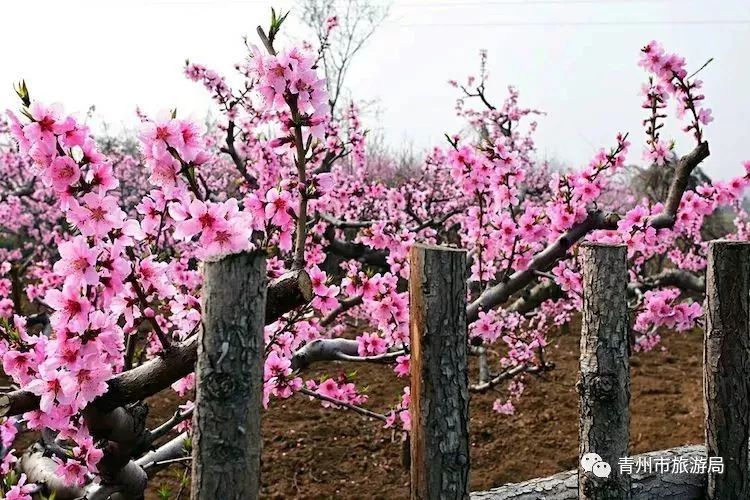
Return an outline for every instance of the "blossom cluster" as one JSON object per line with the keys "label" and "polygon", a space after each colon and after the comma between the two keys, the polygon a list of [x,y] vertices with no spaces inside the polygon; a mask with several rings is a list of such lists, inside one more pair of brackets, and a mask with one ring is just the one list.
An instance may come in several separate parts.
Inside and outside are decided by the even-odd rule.
{"label": "blossom cluster", "polygon": [[[703,132],[702,126],[714,121],[710,108],[703,107],[702,102],[705,98],[701,91],[703,84],[701,80],[689,80],[685,59],[679,55],[667,53],[658,42],[652,41],[642,48],[639,64],[650,72],[656,77],[657,81],[647,92],[654,96],[649,99],[657,103],[665,101],[667,95],[673,96],[677,107],[676,111],[677,117],[681,120],[685,115],[690,114],[690,123],[684,127],[684,131],[691,131],[698,142],[702,142]],[[658,143],[652,144],[652,148],[661,148],[664,144]]]}

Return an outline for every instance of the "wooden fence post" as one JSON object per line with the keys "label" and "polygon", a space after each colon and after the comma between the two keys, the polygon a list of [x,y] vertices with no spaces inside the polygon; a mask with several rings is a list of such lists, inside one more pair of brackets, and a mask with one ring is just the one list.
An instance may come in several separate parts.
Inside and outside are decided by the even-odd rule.
{"label": "wooden fence post", "polygon": [[228,256],[218,261],[205,263],[202,301],[203,327],[199,335],[198,357],[196,367],[196,406],[193,419],[192,482],[191,498],[195,500],[250,500],[258,498],[260,485],[260,412],[262,397],[264,350],[264,331],[266,300],[266,259],[261,253],[241,253]]}
{"label": "wooden fence post", "polygon": [[[708,461],[707,499],[712,500],[740,498],[750,498],[750,472],[748,450],[750,424],[750,243],[718,240],[709,243],[706,289],[707,306],[706,315],[706,330],[704,340],[704,406],[706,418],[706,442]],[[720,458],[724,471],[719,471],[711,462]]]}
{"label": "wooden fence post", "polygon": [[583,261],[583,310],[580,349],[580,370],[578,384],[580,411],[579,438],[579,459],[590,453],[595,453],[611,468],[608,477],[600,477],[606,467],[594,465],[593,472],[586,472],[579,462],[579,498],[583,500],[631,499],[630,476],[619,473],[619,459],[627,456],[629,441],[629,411],[630,389],[629,362],[629,323],[626,298],[628,276],[626,264],[626,247],[620,245],[586,244],[581,246]]}
{"label": "wooden fence post", "polygon": [[415,245],[410,252],[410,278],[409,282],[411,355],[411,500],[456,499],[468,499],[469,478],[468,391],[466,300],[466,251],[440,247]]}

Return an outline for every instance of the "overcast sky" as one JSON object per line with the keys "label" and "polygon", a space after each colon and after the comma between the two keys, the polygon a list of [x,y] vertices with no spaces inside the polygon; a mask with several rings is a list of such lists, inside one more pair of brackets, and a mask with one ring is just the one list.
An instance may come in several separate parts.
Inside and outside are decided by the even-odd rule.
{"label": "overcast sky", "polygon": [[[639,47],[653,38],[686,57],[690,69],[696,69],[712,56],[715,60],[702,72],[708,104],[717,120],[706,129],[713,153],[704,165],[712,177],[727,177],[741,172],[741,162],[750,158],[750,79],[750,0],[393,0],[391,14],[354,63],[348,83],[354,97],[377,100],[380,114],[365,126],[381,130],[390,146],[410,144],[419,149],[443,143],[443,132],[457,132],[461,124],[454,116],[453,106],[456,93],[445,81],[476,73],[479,48],[489,50],[489,95],[500,103],[509,83],[520,88],[522,104],[544,110],[537,136],[538,154],[576,165],[586,162],[597,148],[612,145],[617,131],[630,132],[634,147],[629,160],[639,162],[644,138],[638,90],[646,75],[637,65]],[[212,105],[205,91],[183,77],[182,70],[186,57],[231,75],[233,64],[244,56],[243,35],[254,33],[255,25],[268,23],[270,6],[294,9],[294,1],[236,0],[74,1],[0,1],[0,109],[19,105],[10,85],[24,77],[35,99],[64,103],[66,110],[82,113],[95,104],[98,116],[114,124],[133,126],[136,105],[151,113],[176,107],[201,119]],[[682,133],[675,133],[683,151],[691,145]],[[303,34],[293,22],[288,28],[295,37]]]}

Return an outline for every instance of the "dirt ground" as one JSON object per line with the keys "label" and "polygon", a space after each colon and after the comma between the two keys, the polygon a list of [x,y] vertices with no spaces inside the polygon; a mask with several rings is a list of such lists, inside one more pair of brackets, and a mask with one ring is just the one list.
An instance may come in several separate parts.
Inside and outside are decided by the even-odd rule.
{"label": "dirt ground", "polygon": [[[402,466],[402,445],[400,439],[380,423],[351,413],[326,409],[304,397],[296,396],[286,401],[273,403],[263,418],[263,497],[271,499],[311,499],[350,498],[395,499],[408,498],[408,473]],[[578,366],[578,334],[562,335],[548,353],[557,368],[541,377],[531,377],[514,416],[498,416],[490,409],[497,394],[472,395],[471,403],[471,490],[480,490],[574,468],[577,460],[577,396],[574,388]],[[703,421],[701,375],[702,339],[700,333],[664,335],[664,350],[632,356],[631,454],[703,441]],[[403,384],[385,367],[341,364],[339,370],[356,370],[360,386],[366,386],[370,398],[369,407],[383,412],[399,400]],[[165,485],[171,492],[169,499],[176,499],[181,471],[175,467],[162,473],[153,481],[147,498],[159,498],[157,490]],[[173,412],[172,396],[165,393],[152,398],[154,422]],[[188,498],[184,488],[180,498]]]}

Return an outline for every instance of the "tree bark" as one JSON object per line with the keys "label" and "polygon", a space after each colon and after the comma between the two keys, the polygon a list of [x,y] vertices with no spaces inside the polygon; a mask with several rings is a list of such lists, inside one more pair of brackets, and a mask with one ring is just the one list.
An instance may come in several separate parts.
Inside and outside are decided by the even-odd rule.
{"label": "tree bark", "polygon": [[[701,474],[654,472],[644,473],[635,472],[631,476],[631,500],[701,500],[705,499],[706,476]],[[472,492],[471,500],[578,500],[578,470],[570,470],[547,477],[534,479],[520,483],[508,484],[484,492]],[[651,452],[631,457],[636,462],[640,461],[649,463],[665,457],[671,462],[680,459],[686,460],[690,463],[697,460],[706,458],[705,448],[700,445],[692,445]]]}
{"label": "tree bark", "polygon": [[304,303],[309,302],[312,298],[312,283],[310,278],[306,271],[302,270],[294,270],[286,273],[272,281],[268,289],[266,305],[266,325],[274,322],[284,314]]}
{"label": "tree bark", "polygon": [[579,436],[579,460],[587,453],[596,453],[611,469],[609,477],[597,477],[593,472],[586,472],[579,463],[579,497],[583,500],[609,500],[630,498],[630,479],[628,475],[619,473],[618,460],[627,456],[629,441],[629,407],[630,393],[627,294],[628,277],[625,246],[616,246],[596,244],[586,244],[581,247],[583,263],[583,310],[580,349],[580,371],[577,386],[579,394],[580,413]]}
{"label": "tree bark", "polygon": [[713,457],[720,457],[724,465],[723,474],[708,467],[707,499],[750,498],[750,471],[748,449],[750,424],[750,244],[736,241],[714,241],[709,243],[708,262],[706,281],[706,333],[704,339],[704,407],[706,418],[706,443],[709,460]]}
{"label": "tree bark", "polygon": [[460,250],[416,245],[411,249],[409,290],[410,298],[411,374],[411,500],[462,499],[468,498],[469,470],[468,407],[469,400],[467,368],[466,277],[466,253]]}
{"label": "tree bark", "polygon": [[228,256],[218,261],[205,263],[203,293],[203,327],[199,335],[198,359],[196,366],[196,402],[193,421],[193,453],[191,498],[195,500],[249,500],[258,498],[260,485],[260,410],[262,402],[265,312],[266,298],[266,259],[261,253],[242,253]]}
{"label": "tree bark", "polygon": [[[127,498],[142,498],[147,484],[147,474],[131,460],[132,456],[145,447],[148,440],[148,432],[146,428],[146,419],[148,412],[148,406],[141,402],[123,407],[118,407],[108,412],[101,412],[94,406],[87,407],[83,412],[84,418],[91,434],[103,449],[104,453],[97,466],[100,476],[102,485],[110,485],[120,492]],[[89,495],[89,499],[108,498],[101,493],[97,495]]]}

